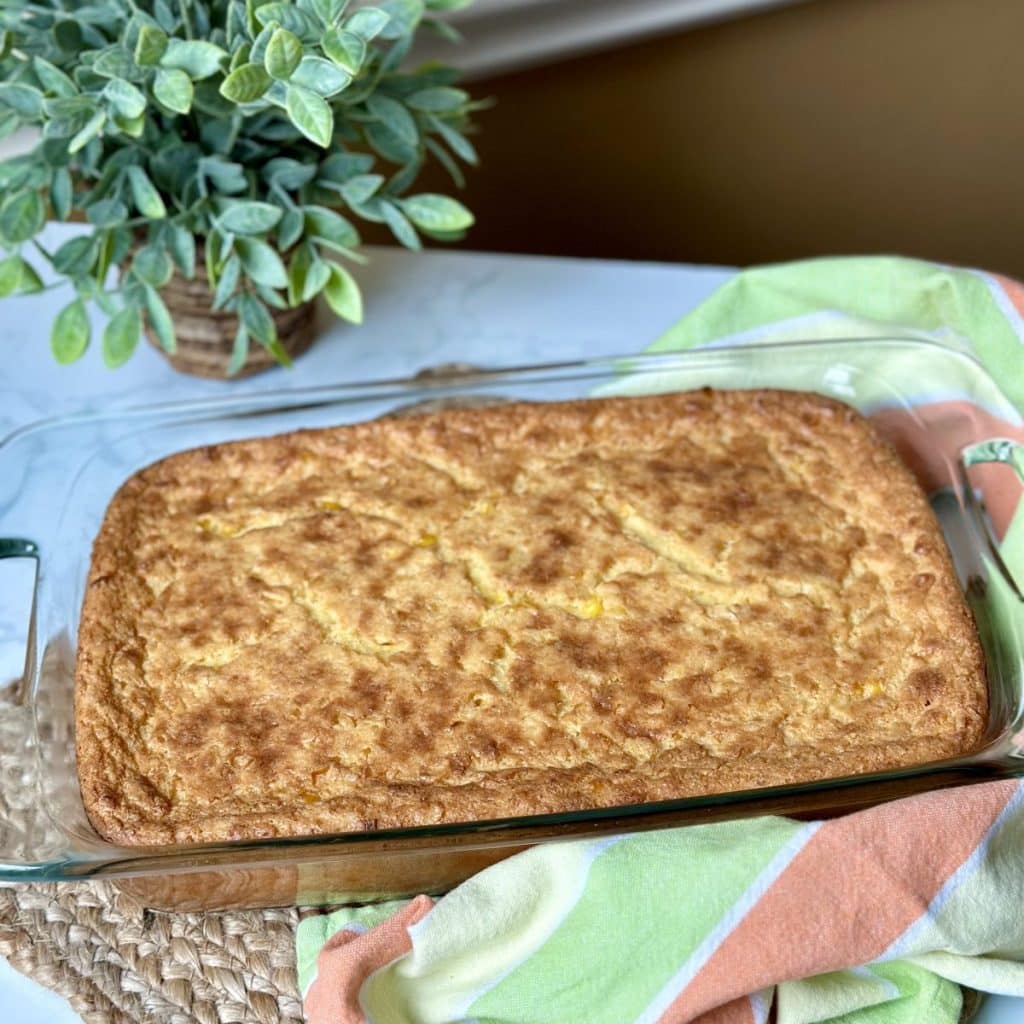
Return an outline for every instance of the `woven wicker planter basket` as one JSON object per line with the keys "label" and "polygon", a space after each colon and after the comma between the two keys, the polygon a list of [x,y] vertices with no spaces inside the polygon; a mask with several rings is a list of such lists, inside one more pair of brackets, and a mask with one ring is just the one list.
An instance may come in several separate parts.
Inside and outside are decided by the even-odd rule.
{"label": "woven wicker planter basket", "polygon": [[[238,322],[236,314],[212,310],[213,297],[205,281],[199,278],[189,280],[176,273],[160,293],[173,319],[178,349],[174,354],[166,353],[149,327],[145,332],[150,342],[162,352],[174,368],[182,372],[201,377],[227,379]],[[315,305],[311,302],[289,310],[271,310],[281,344],[290,357],[295,358],[309,348],[315,338]],[[247,376],[276,367],[278,363],[266,349],[252,340],[246,361],[234,378]]]}

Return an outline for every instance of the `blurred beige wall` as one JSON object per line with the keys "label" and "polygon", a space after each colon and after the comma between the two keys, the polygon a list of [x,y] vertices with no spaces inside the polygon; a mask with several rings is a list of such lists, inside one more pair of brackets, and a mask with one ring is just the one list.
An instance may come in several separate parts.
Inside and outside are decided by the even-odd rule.
{"label": "blurred beige wall", "polygon": [[816,0],[808,3],[476,84],[475,88],[498,98],[498,106],[481,116],[482,168],[474,174],[465,196],[480,220],[466,244],[480,249],[741,264],[841,252],[895,252],[984,266],[1024,276],[1024,0]]}

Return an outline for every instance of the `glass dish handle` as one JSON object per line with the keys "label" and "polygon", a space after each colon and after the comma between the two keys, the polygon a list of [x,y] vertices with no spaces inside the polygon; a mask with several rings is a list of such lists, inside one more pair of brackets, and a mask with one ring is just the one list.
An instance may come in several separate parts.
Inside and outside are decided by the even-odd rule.
{"label": "glass dish handle", "polygon": [[[1015,474],[1019,482],[1024,486],[1024,445],[1009,438],[993,438],[965,447],[961,453],[961,464],[968,495],[973,496],[974,492],[966,478],[966,470],[972,467],[987,464],[1001,464],[1009,466]],[[980,524],[989,547],[1003,575],[1012,587],[1018,598],[1024,601],[1024,593],[1016,574],[1006,563],[1000,552],[1000,546],[991,522],[987,515],[978,514],[977,519]],[[1024,504],[1020,510],[1024,513]],[[976,513],[981,510],[976,507]]]}
{"label": "glass dish handle", "polygon": [[25,539],[0,537],[0,561],[18,558],[33,558],[36,563],[35,580],[33,586],[31,606],[26,644],[26,653],[21,678],[15,680],[10,688],[3,695],[7,702],[13,704],[21,704],[29,682],[33,677],[35,669],[35,650],[37,599],[39,575],[39,549],[35,542]]}

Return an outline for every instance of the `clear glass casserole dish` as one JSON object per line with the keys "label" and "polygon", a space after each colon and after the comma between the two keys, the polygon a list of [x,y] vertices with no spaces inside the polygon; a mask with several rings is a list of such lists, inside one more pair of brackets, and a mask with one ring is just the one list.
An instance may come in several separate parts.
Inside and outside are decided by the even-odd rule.
{"label": "clear glass casserole dish", "polygon": [[[79,416],[27,426],[0,443],[0,558],[35,558],[36,584],[23,678],[8,689],[0,716],[0,881],[57,881],[99,876],[115,880],[154,908],[183,910],[360,901],[443,891],[489,864],[537,842],[770,813],[812,815],[835,813],[925,790],[1020,774],[1024,768],[1024,598],[1000,555],[997,539],[1021,491],[1022,450],[1012,438],[991,436],[996,422],[984,409],[1006,408],[997,386],[971,357],[919,340],[799,342],[635,357],[243,396]],[[763,790],[562,814],[408,829],[194,846],[121,848],[100,839],[85,816],[74,761],[73,671],[78,620],[93,541],[113,492],[135,471],[169,454],[199,445],[356,421],[439,400],[499,398],[538,402],[604,395],[683,391],[706,386],[787,388],[829,394],[870,416],[927,487],[986,650],[991,713],[983,747],[968,757],[895,771]],[[907,387],[912,381],[914,393],[934,395],[936,400],[913,407]]]}

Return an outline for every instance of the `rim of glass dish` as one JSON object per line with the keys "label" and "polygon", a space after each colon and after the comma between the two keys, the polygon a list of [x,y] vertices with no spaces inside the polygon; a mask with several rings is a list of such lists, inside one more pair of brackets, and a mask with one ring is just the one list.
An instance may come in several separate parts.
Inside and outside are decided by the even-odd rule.
{"label": "rim of glass dish", "polygon": [[740,352],[763,354],[778,351],[797,351],[817,348],[874,347],[905,347],[927,349],[957,362],[964,363],[998,389],[998,384],[976,355],[928,338],[895,334],[882,337],[793,340],[755,344],[742,343],[568,360],[455,370],[434,376],[428,369],[409,375],[272,390],[252,389],[228,395],[141,404],[108,402],[102,409],[73,412],[31,421],[0,437],[0,452],[25,436],[73,425],[77,426],[116,419],[161,419],[208,411],[215,415],[245,415],[277,409],[292,410],[340,403],[408,397],[410,393],[444,391],[474,385],[489,386],[508,377],[541,383],[546,381],[640,371],[669,368],[680,362],[697,364]]}

